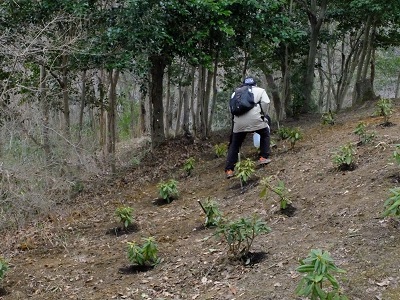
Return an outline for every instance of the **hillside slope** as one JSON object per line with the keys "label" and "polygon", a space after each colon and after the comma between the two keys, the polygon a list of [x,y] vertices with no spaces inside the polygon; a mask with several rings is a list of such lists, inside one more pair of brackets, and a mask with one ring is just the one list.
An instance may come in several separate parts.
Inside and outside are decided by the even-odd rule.
{"label": "hillside slope", "polygon": [[[112,180],[104,180],[99,184],[85,187],[86,191],[71,203],[55,208],[55,213],[25,229],[4,234],[0,250],[10,263],[10,269],[3,281],[0,299],[6,300],[25,299],[244,299],[301,299],[293,293],[302,276],[296,270],[299,259],[305,258],[312,249],[318,248],[329,251],[338,266],[348,272],[337,277],[344,292],[350,299],[368,300],[368,299],[400,300],[400,229],[393,220],[381,218],[384,202],[387,198],[389,188],[399,186],[400,168],[391,158],[396,144],[400,144],[400,111],[398,102],[391,120],[395,125],[387,127],[380,126],[383,119],[371,116],[374,110],[373,102],[364,107],[339,114],[335,126],[322,126],[319,117],[305,117],[301,120],[283,122],[284,127],[300,127],[305,137],[290,150],[287,142],[279,141],[272,152],[273,163],[257,171],[242,189],[237,178],[226,180],[223,171],[225,158],[215,158],[213,146],[228,139],[226,134],[215,134],[211,139],[190,144],[183,140],[173,140],[155,153],[147,155],[139,166]],[[205,217],[196,200],[204,201],[208,197],[215,199],[226,218],[234,219],[258,214],[272,228],[271,234],[257,236],[251,250],[259,259],[248,266],[227,259],[227,243],[214,235],[215,229],[203,229]],[[134,272],[127,259],[127,241],[141,242],[142,237],[154,236],[159,248],[162,262],[157,266],[144,272]],[[356,143],[358,138],[353,132],[359,121],[366,122],[368,132],[375,132],[376,137],[372,143],[357,147],[356,168],[352,171],[336,171],[332,162],[332,153],[348,142]],[[289,189],[295,210],[292,216],[281,215],[274,200],[260,197],[260,178],[276,174]],[[128,233],[119,232],[113,211],[121,204],[134,207],[135,227]],[[175,177],[180,191],[179,198],[166,205],[158,199],[157,182]],[[194,173],[187,178],[182,170],[182,164],[189,156],[196,159]],[[242,157],[255,158],[256,153],[249,135],[242,150]]]}

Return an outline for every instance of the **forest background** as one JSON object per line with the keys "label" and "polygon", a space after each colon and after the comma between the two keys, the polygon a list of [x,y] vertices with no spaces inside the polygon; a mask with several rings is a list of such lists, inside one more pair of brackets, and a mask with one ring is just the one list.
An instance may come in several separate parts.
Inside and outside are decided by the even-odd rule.
{"label": "forest background", "polygon": [[[142,156],[173,137],[185,136],[191,141],[208,138],[214,131],[229,128],[231,120],[227,107],[229,95],[247,74],[255,76],[260,86],[266,88],[271,98],[270,114],[275,124],[287,118],[309,113],[318,114],[329,111],[337,112],[377,97],[398,97],[400,78],[399,46],[400,42],[400,2],[383,0],[214,0],[163,1],[141,0],[100,1],[94,0],[7,0],[0,3],[0,156],[0,229],[23,225],[33,217],[46,213],[55,204],[69,199],[81,191],[89,178],[116,173],[123,168],[139,164]],[[130,148],[132,144],[141,144],[140,150]]]}

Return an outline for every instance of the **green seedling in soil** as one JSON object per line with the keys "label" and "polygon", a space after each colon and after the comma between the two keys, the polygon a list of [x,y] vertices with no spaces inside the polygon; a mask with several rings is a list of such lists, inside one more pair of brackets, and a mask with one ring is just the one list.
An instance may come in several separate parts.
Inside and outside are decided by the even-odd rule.
{"label": "green seedling in soil", "polygon": [[198,202],[206,216],[206,218],[204,226],[207,227],[212,227],[217,226],[220,221],[222,217],[222,213],[220,211],[216,202],[209,197],[208,197],[205,202],[206,203],[202,204],[199,199]]}
{"label": "green seedling in soil", "polygon": [[8,270],[8,265],[4,258],[0,257],[0,280],[2,280],[4,278],[5,274]]}
{"label": "green seedling in soil", "polygon": [[400,144],[396,145],[396,147],[393,153],[393,157],[398,164],[400,165]]}
{"label": "green seedling in soil", "polygon": [[235,221],[230,221],[224,220],[218,223],[218,226],[215,234],[224,238],[228,245],[228,254],[232,256],[233,258],[240,259],[247,256],[249,253],[254,240],[258,235],[263,234],[269,233],[271,230],[266,224],[265,222],[255,216],[249,218],[241,218]]}
{"label": "green seedling in soil", "polygon": [[179,195],[177,187],[177,181],[173,179],[171,179],[165,182],[161,182],[156,186],[158,187],[160,196],[169,203],[171,202],[172,198],[176,197]]}
{"label": "green seedling in soil", "polygon": [[375,116],[382,116],[384,120],[384,121],[383,125],[387,125],[390,123],[389,120],[393,112],[393,105],[391,99],[382,98],[376,103],[376,107]]}
{"label": "green seedling in soil", "polygon": [[334,125],[335,123],[335,114],[330,110],[327,112],[323,113],[321,117],[322,123],[324,125]]}
{"label": "green seedling in soil", "polygon": [[228,148],[226,143],[219,143],[221,144],[216,144],[214,147],[215,153],[218,158],[223,157],[225,157],[227,154]]}
{"label": "green seedling in soil", "polygon": [[290,128],[288,139],[289,140],[291,145],[291,149],[293,149],[297,141],[301,140],[303,137],[302,133],[299,128],[292,128],[291,130]]}
{"label": "green seedling in soil", "polygon": [[283,140],[285,140],[289,138],[291,129],[287,127],[280,127],[277,131],[278,139]]}
{"label": "green seedling in soil", "polygon": [[[293,203],[290,199],[289,194],[290,191],[286,188],[284,183],[281,179],[280,181],[276,176],[270,176],[261,179],[260,184],[262,188],[260,193],[260,197],[265,198],[263,197],[268,197],[270,191],[274,192],[279,197],[280,209],[281,210],[285,210],[289,204]],[[276,185],[273,184],[274,181],[278,181]]]}
{"label": "green seedling in soil", "polygon": [[375,136],[375,133],[368,133],[366,130],[366,126],[364,122],[359,122],[354,131],[355,134],[359,136],[359,144],[366,144],[372,141]]}
{"label": "green seedling in soil", "polygon": [[247,183],[247,182],[253,173],[254,175],[255,169],[255,162],[248,158],[249,159],[242,160],[236,163],[235,167],[236,171],[236,178],[239,178],[241,183],[241,187],[243,187],[243,185]]}
{"label": "green seedling in soil", "polygon": [[191,158],[188,158],[185,162],[183,166],[184,171],[186,172],[188,176],[190,176],[192,171],[193,171],[194,167],[195,159],[193,157],[189,157]]}
{"label": "green seedling in soil", "polygon": [[127,242],[128,250],[128,258],[131,264],[141,266],[149,266],[147,265],[153,266],[159,263],[161,261],[158,257],[158,246],[155,242],[154,237],[143,238],[144,243],[142,245],[138,245],[134,242]]}
{"label": "green seedling in soil", "polygon": [[385,216],[392,216],[396,218],[400,218],[400,187],[396,187],[389,190],[390,192],[389,198],[386,200],[384,204],[385,210],[383,214]]}
{"label": "green seedling in soil", "polygon": [[119,222],[122,223],[124,229],[128,228],[133,222],[133,218],[132,214],[133,212],[133,208],[125,206],[120,206],[115,210],[115,214],[118,219]]}
{"label": "green seedling in soil", "polygon": [[332,273],[345,273],[345,271],[339,268],[334,264],[334,260],[330,256],[329,252],[318,249],[313,249],[311,251],[306,259],[300,261],[300,265],[296,270],[301,273],[304,273],[304,277],[302,278],[295,291],[297,296],[304,296],[312,300],[348,300],[348,298],[341,293],[338,281],[333,275]]}
{"label": "green seedling in soil", "polygon": [[354,157],[355,153],[354,146],[350,143],[340,147],[339,151],[336,152],[333,156],[333,162],[336,166],[338,170],[343,170],[341,171],[347,170],[351,170],[353,169],[355,164],[354,161]]}

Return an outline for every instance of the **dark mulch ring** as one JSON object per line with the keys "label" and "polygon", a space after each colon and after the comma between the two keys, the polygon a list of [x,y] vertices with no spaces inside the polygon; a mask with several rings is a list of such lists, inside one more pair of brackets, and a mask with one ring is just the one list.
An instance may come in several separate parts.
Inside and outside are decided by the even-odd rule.
{"label": "dark mulch ring", "polygon": [[154,266],[150,265],[130,265],[125,267],[119,268],[119,272],[123,274],[134,274],[143,273],[151,270],[154,269]]}
{"label": "dark mulch ring", "polygon": [[260,251],[262,252],[250,252],[246,255],[244,255],[240,258],[240,262],[247,266],[251,266],[257,264],[261,262],[266,258],[267,254],[268,253],[264,252]]}
{"label": "dark mulch ring", "polygon": [[287,204],[286,208],[284,209],[280,209],[279,212],[280,213],[287,216],[288,217],[292,217],[297,209],[296,207],[292,206],[292,204]]}
{"label": "dark mulch ring", "polygon": [[385,123],[378,124],[378,126],[383,127],[391,127],[396,125],[396,124],[389,121],[387,122],[383,122]]}
{"label": "dark mulch ring", "polygon": [[6,289],[0,287],[0,297],[4,296],[8,294],[9,294]]}
{"label": "dark mulch ring", "polygon": [[153,205],[157,206],[161,206],[170,204],[172,201],[176,200],[176,198],[172,198],[172,197],[168,200],[161,198],[154,199],[153,202],[152,200]]}
{"label": "dark mulch ring", "polygon": [[118,236],[116,237],[126,234],[130,234],[136,232],[138,232],[140,229],[138,224],[130,224],[129,226],[125,228],[120,226],[108,229],[106,232],[106,234],[113,235]]}
{"label": "dark mulch ring", "polygon": [[389,176],[390,181],[393,183],[400,183],[400,173],[398,174],[396,174]]}

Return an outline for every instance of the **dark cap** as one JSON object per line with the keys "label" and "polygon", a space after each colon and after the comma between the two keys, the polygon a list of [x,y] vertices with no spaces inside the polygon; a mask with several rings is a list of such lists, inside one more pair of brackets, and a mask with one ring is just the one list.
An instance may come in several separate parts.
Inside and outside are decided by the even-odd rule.
{"label": "dark cap", "polygon": [[256,85],[256,82],[254,78],[252,77],[246,77],[243,82],[243,85],[254,86]]}

